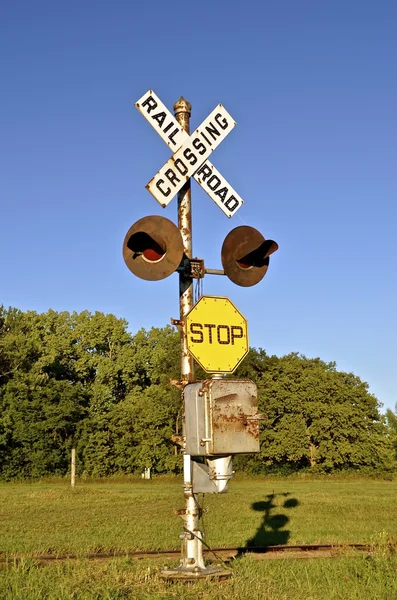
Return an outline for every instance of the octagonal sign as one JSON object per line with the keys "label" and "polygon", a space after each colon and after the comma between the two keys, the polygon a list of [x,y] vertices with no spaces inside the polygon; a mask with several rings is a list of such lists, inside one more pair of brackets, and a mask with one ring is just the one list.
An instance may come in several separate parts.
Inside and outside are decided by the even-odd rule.
{"label": "octagonal sign", "polygon": [[187,337],[187,346],[190,353],[200,366],[208,373],[232,373],[246,356],[249,349],[247,320],[227,297],[202,296],[188,313],[185,319],[185,329]]}

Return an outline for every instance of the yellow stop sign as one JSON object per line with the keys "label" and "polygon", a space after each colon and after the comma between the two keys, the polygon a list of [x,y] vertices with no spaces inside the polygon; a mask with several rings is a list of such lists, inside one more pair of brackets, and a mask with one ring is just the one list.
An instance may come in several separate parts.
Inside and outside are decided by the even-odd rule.
{"label": "yellow stop sign", "polygon": [[187,346],[190,353],[200,366],[208,373],[232,373],[246,356],[249,350],[247,321],[228,297],[202,296],[193,307],[185,318],[185,331],[187,338]]}

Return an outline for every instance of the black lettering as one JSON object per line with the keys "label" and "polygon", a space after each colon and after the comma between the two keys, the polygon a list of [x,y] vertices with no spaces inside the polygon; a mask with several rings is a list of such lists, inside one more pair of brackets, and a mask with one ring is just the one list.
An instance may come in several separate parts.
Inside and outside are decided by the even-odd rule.
{"label": "black lettering", "polygon": [[186,175],[188,171],[188,167],[183,162],[180,158],[178,158],[174,161],[174,165],[181,175],[184,176]]}
{"label": "black lettering", "polygon": [[164,180],[163,179],[159,179],[156,183],[156,186],[165,197],[169,196],[169,195],[171,191],[169,187],[165,190],[163,190],[161,186],[164,182]]}
{"label": "black lettering", "polygon": [[184,157],[189,161],[191,165],[195,165],[197,161],[197,158],[190,148],[186,148],[183,153]]}
{"label": "black lettering", "polygon": [[190,327],[190,331],[192,335],[193,334],[200,336],[199,337],[198,339],[194,339],[193,337],[190,338],[192,343],[203,343],[204,339],[204,337],[202,329],[202,324],[198,323],[191,323]]}
{"label": "black lettering", "polygon": [[200,155],[202,155],[206,152],[206,148],[199,138],[197,137],[193,140],[192,144],[194,148],[198,151]]}
{"label": "black lettering", "polygon": [[156,120],[158,123],[160,128],[161,128],[164,122],[166,115],[166,113],[165,112],[161,112],[157,114],[152,116],[152,119]]}
{"label": "black lettering", "polygon": [[[226,208],[228,208],[229,211],[232,212],[236,209],[239,204],[238,200],[233,196],[235,195],[231,195],[229,199],[224,203]],[[233,202],[234,200],[234,204]]]}
{"label": "black lettering", "polygon": [[216,137],[221,135],[220,133],[211,122],[210,122],[209,126],[205,126],[207,127],[205,128],[208,134],[210,134],[213,140],[216,140]]}
{"label": "black lettering", "polygon": [[173,132],[168,136],[169,140],[175,145],[176,145],[176,143],[174,139],[173,138],[178,132],[179,131],[178,128],[175,128]]}
{"label": "black lettering", "polygon": [[[221,344],[225,345],[230,344],[230,331],[229,326],[225,325],[218,325],[217,328],[217,339],[219,344]],[[226,340],[221,340],[221,335],[220,333],[221,329],[226,330],[227,334],[227,336]]]}
{"label": "black lettering", "polygon": [[202,136],[205,140],[210,147],[212,145],[209,139],[205,136],[204,132],[200,131],[202,132],[200,132]]}
{"label": "black lettering", "polygon": [[228,123],[226,119],[224,117],[221,122],[222,113],[219,113],[215,116],[215,120],[220,127],[224,130],[226,130],[228,126]]}
{"label": "black lettering", "polygon": [[215,191],[215,195],[219,196],[223,204],[225,201],[225,199],[227,195],[228,189],[227,187],[224,187],[222,188],[216,192]]}
{"label": "black lettering", "polygon": [[172,121],[164,128],[163,132],[164,130],[164,133],[168,132],[169,129],[174,125]]}
{"label": "black lettering", "polygon": [[[220,185],[221,181],[216,175],[212,175],[212,177],[208,180],[207,185],[213,192],[219,185]],[[215,183],[210,183],[213,182]]]}
{"label": "black lettering", "polygon": [[216,325],[214,324],[204,324],[204,327],[208,328],[209,342],[211,345],[212,343],[212,329],[216,327]]}
{"label": "black lettering", "polygon": [[156,108],[158,104],[157,103],[152,96],[149,96],[142,104],[141,106],[143,107],[147,106],[147,113],[149,114],[152,110]]}
{"label": "black lettering", "polygon": [[179,180],[176,174],[172,169],[168,169],[165,173],[165,175],[170,182],[175,188],[177,184],[174,182],[180,182],[180,178]]}
{"label": "black lettering", "polygon": [[205,181],[207,177],[209,177],[212,173],[212,171],[210,167],[205,163],[198,169],[198,170],[196,173],[197,176],[201,176],[202,174],[202,180]]}
{"label": "black lettering", "polygon": [[231,326],[231,342],[233,346],[234,344],[234,340],[243,338],[243,328],[240,326]]}

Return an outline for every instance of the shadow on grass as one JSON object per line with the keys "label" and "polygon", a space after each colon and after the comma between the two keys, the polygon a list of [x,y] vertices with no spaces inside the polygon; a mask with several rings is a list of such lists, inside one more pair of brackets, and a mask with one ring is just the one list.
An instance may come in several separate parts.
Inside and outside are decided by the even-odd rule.
{"label": "shadow on grass", "polygon": [[253,536],[247,540],[245,547],[240,549],[240,553],[244,553],[244,549],[250,549],[251,552],[253,548],[262,549],[271,546],[287,544],[290,537],[290,531],[285,528],[290,519],[285,512],[281,512],[280,508],[284,509],[287,511],[298,506],[300,502],[295,498],[291,498],[289,492],[284,493],[276,493],[268,494],[263,501],[254,502],[251,506],[253,510],[257,511],[263,514],[259,527]]}

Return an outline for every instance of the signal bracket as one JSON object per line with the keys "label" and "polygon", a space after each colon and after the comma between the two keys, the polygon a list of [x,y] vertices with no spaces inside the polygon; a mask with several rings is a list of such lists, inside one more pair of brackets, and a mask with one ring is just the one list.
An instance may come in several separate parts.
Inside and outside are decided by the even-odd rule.
{"label": "signal bracket", "polygon": [[193,258],[189,260],[188,267],[189,270],[187,274],[187,277],[194,279],[201,279],[204,277],[205,273],[204,259],[197,258]]}

